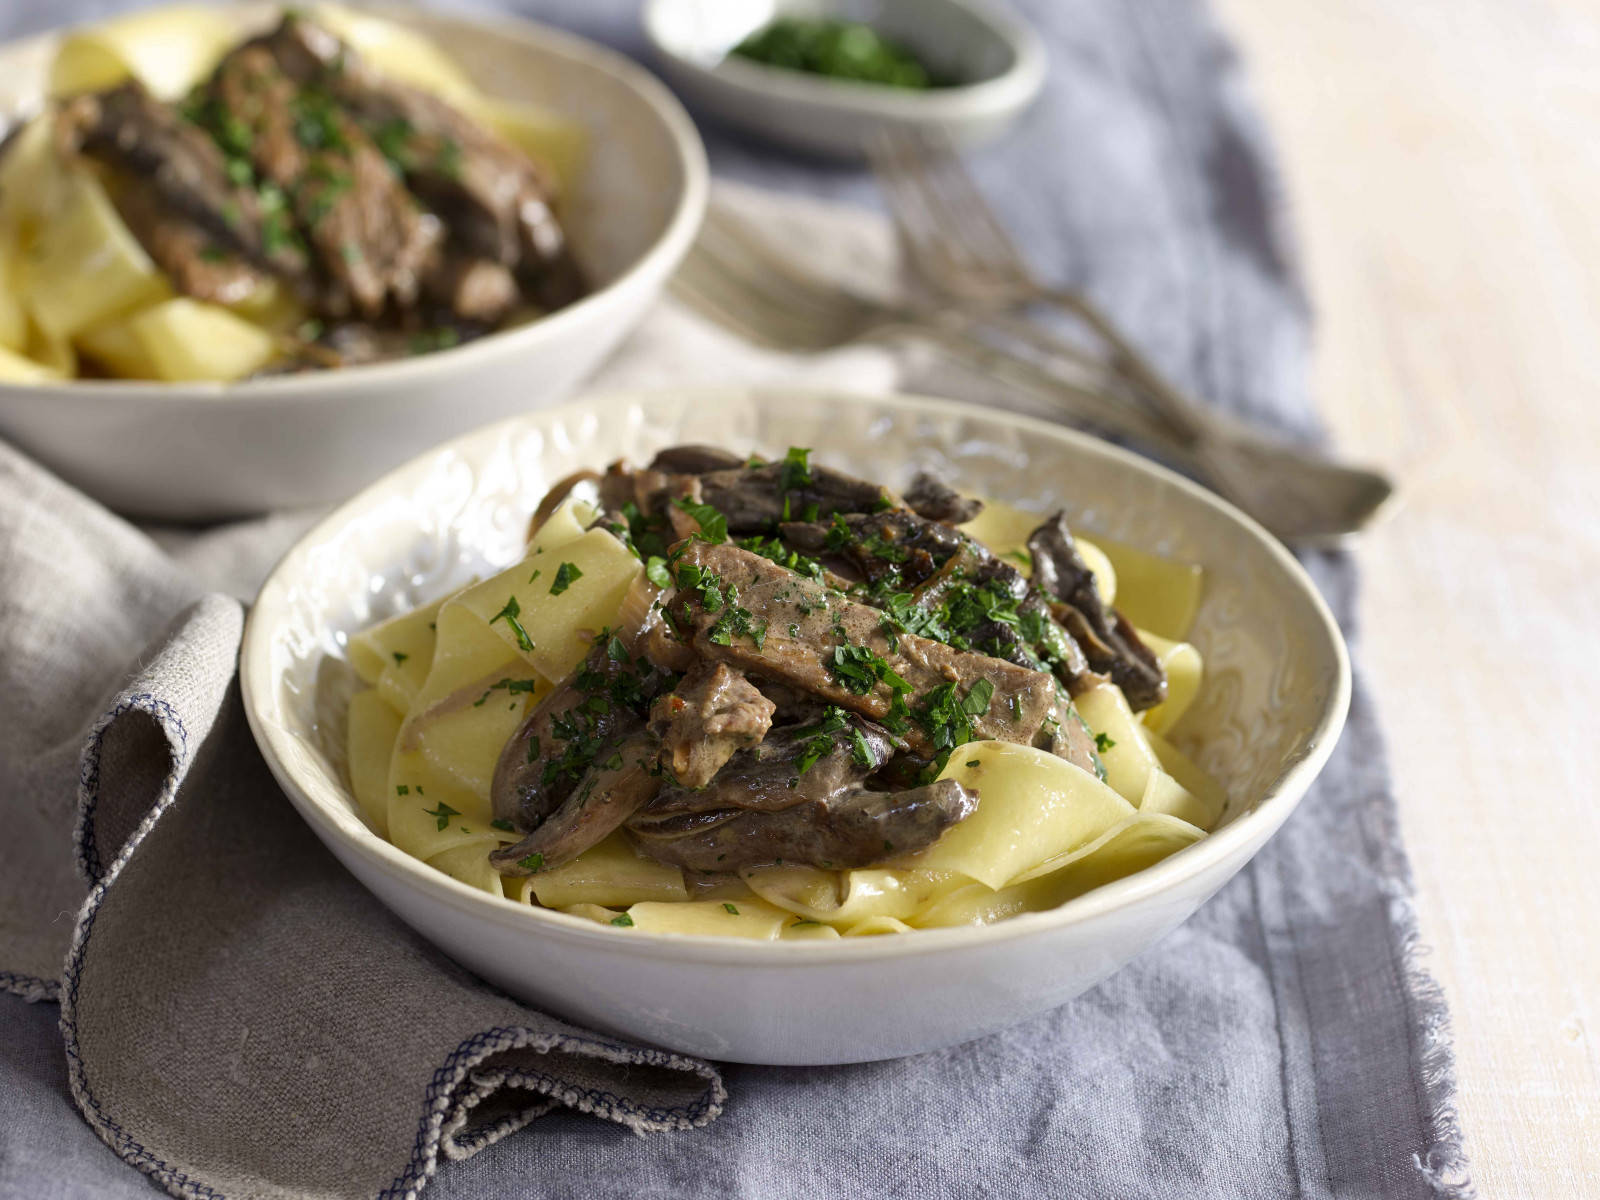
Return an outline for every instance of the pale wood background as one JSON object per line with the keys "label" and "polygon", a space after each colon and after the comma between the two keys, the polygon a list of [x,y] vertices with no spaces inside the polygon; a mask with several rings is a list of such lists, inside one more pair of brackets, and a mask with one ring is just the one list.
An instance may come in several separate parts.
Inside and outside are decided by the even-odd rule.
{"label": "pale wood background", "polygon": [[1423,931],[1454,1010],[1463,1123],[1484,1200],[1600,1197],[1600,502],[1600,3],[1579,0],[1220,0],[1221,14],[1244,54],[1280,151],[1318,318],[1316,395],[1344,453],[1385,464],[1404,484],[1404,507],[1362,542],[1364,652],[1389,737],[1405,834],[1418,876]]}

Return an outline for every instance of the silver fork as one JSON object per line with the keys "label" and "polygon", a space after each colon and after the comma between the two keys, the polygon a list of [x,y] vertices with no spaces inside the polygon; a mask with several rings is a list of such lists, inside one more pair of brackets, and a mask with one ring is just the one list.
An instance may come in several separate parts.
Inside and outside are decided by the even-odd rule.
{"label": "silver fork", "polygon": [[[1027,393],[1034,401],[1093,428],[1142,440],[1177,455],[1182,453],[1161,423],[1137,403],[1107,393],[1093,374],[1098,365],[1084,359],[1075,375],[1070,363],[1055,371],[982,338],[972,316],[952,308],[883,302],[808,271],[744,220],[713,203],[700,235],[670,284],[673,293],[706,316],[752,342],[787,351],[816,352],[871,338],[915,337]],[[984,318],[1000,333],[1017,322],[1003,313]]]}
{"label": "silver fork", "polygon": [[1089,298],[1074,290],[1052,287],[1036,277],[947,141],[891,131],[878,135],[870,147],[873,166],[885,188],[904,250],[916,274],[939,295],[988,311],[1011,311],[1031,303],[1049,303],[1080,320],[1105,346],[1110,366],[1137,390],[1214,487],[1285,540],[1319,541],[1358,531],[1374,519],[1393,494],[1392,482],[1375,470],[1339,464],[1299,450],[1193,400],[1168,381]]}

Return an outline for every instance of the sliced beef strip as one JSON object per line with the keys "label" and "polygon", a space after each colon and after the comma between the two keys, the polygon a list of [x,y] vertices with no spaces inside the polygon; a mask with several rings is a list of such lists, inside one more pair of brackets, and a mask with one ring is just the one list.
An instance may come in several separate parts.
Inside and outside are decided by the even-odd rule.
{"label": "sliced beef strip", "polygon": [[[819,735],[817,727],[792,725],[771,732],[763,743],[737,753],[705,790],[666,787],[649,806],[630,819],[626,826],[641,850],[658,860],[700,871],[727,871],[775,862],[804,863],[839,869],[867,866],[894,855],[921,850],[973,811],[977,799],[957,782],[948,780],[897,792],[872,791],[863,780],[892,752],[892,741],[882,729],[853,717],[842,729]],[[802,772],[799,764],[818,736],[831,739],[829,747]],[[870,761],[862,763],[854,735],[858,735]]]}
{"label": "sliced beef strip", "polygon": [[661,765],[682,788],[704,788],[735,752],[760,741],[768,731],[776,706],[739,673],[721,663],[703,663],[688,673],[672,691],[658,698],[651,710],[650,729],[661,741]]}
{"label": "sliced beef strip", "polygon": [[811,556],[835,555],[847,561],[869,582],[893,578],[907,588],[931,577],[942,563],[974,542],[945,525],[901,508],[877,512],[857,512],[842,514],[827,522],[783,522],[778,529],[786,543]]}
{"label": "sliced beef strip", "polygon": [[[1052,675],[905,633],[888,639],[881,610],[848,599],[764,558],[733,545],[692,542],[683,546],[679,564],[689,564],[715,583],[723,602],[708,608],[704,588],[680,588],[668,605],[676,625],[691,633],[699,654],[779,681],[878,722],[890,717],[897,693],[881,678],[861,694],[847,687],[836,670],[838,654],[868,651],[910,687],[904,699],[914,713],[931,691],[952,682],[966,695],[982,679],[994,689],[985,713],[971,715],[973,738],[1033,744],[1048,738],[1057,722],[1057,685]],[[904,735],[913,751],[931,758],[938,752],[927,731],[913,720]],[[760,645],[729,619],[741,611],[746,627],[764,629]],[[1093,771],[1092,762],[1076,764]]]}
{"label": "sliced beef strip", "polygon": [[906,504],[921,517],[948,525],[959,525],[975,519],[983,510],[984,502],[976,498],[965,496],[950,487],[932,473],[924,471],[917,474],[905,494]]}
{"label": "sliced beef strip", "polygon": [[221,305],[237,303],[269,283],[272,277],[214,236],[212,232],[180,210],[169,205],[148,177],[126,175],[115,195],[116,207],[129,229],[179,293]]}
{"label": "sliced beef strip", "polygon": [[421,211],[362,129],[319,87],[301,84],[285,72],[264,44],[247,43],[224,57],[207,85],[211,116],[224,130],[237,128],[259,177],[276,190],[259,193],[291,208],[296,234],[285,214],[267,213],[267,233],[273,233],[272,219],[280,216],[279,237],[291,241],[302,236],[326,281],[319,309],[331,318],[355,313],[369,318],[413,306],[443,232],[436,217]]}
{"label": "sliced beef strip", "polygon": [[127,82],[100,93],[77,96],[66,104],[59,117],[58,133],[65,146],[135,176],[147,178],[159,197],[227,246],[235,247],[295,285],[298,292],[308,295],[313,284],[305,251],[292,243],[263,236],[265,215],[257,192],[230,179],[227,159],[208,133],[180,115],[177,110],[156,100],[137,82]]}
{"label": "sliced beef strip", "polygon": [[641,730],[624,740],[616,749],[597,759],[559,807],[519,842],[490,853],[490,863],[504,873],[516,875],[532,874],[564,865],[605,838],[654,797],[662,782],[655,770],[659,748],[654,736]]}
{"label": "sliced beef strip", "polygon": [[629,739],[645,730],[644,708],[668,685],[668,677],[636,659],[615,660],[604,643],[595,645],[579,668],[535,706],[503,749],[491,783],[491,803],[495,818],[512,823],[518,830],[535,831],[580,789],[591,766],[605,761]]}
{"label": "sliced beef strip", "polygon": [[1027,544],[1033,561],[1033,583],[1054,600],[1056,616],[1083,648],[1091,669],[1109,676],[1124,693],[1134,711],[1150,708],[1166,699],[1167,681],[1163,668],[1123,616],[1103,603],[1091,571],[1078,553],[1064,514],[1059,512],[1034,531]]}
{"label": "sliced beef strip", "polygon": [[324,88],[350,111],[377,140],[416,193],[446,218],[464,247],[474,255],[495,261],[515,271],[541,303],[554,309],[579,297],[585,290],[564,231],[553,212],[554,184],[523,154],[434,95],[377,75],[330,32],[291,16],[259,41],[292,78]]}

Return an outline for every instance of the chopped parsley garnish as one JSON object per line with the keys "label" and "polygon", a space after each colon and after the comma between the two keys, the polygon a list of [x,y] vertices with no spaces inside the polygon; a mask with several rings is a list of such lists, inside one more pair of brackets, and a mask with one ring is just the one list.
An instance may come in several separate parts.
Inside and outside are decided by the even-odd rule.
{"label": "chopped parsley garnish", "polygon": [[722,543],[728,540],[726,517],[712,505],[693,502],[689,497],[678,497],[673,503],[697,522],[700,528],[696,537],[703,541],[714,544]]}
{"label": "chopped parsley garnish", "polygon": [[441,800],[436,808],[423,810],[426,814],[437,818],[437,827],[440,832],[448,827],[450,817],[460,815],[458,811],[452,808]]}
{"label": "chopped parsley garnish", "polygon": [[403,172],[410,167],[410,148],[408,143],[413,131],[409,122],[402,117],[395,117],[379,125],[372,133],[372,138],[378,149],[397,171]]}
{"label": "chopped parsley garnish", "polygon": [[810,448],[790,447],[780,466],[780,488],[782,492],[788,492],[812,485],[813,481],[809,468],[809,460]]}
{"label": "chopped parsley garnish", "polygon": [[392,653],[392,658],[397,666],[403,665],[410,656],[401,652],[396,651]]}
{"label": "chopped parsley garnish", "polygon": [[760,536],[753,536],[737,540],[737,546],[762,556],[805,577],[820,581],[824,580],[825,572],[822,564],[815,559],[799,553],[777,538],[768,538]]}
{"label": "chopped parsley garnish", "polygon": [[409,794],[410,790],[409,785],[397,785],[396,792],[398,796],[405,796]]}
{"label": "chopped parsley garnish", "polygon": [[1015,549],[1007,552],[1005,556],[1013,559],[1021,564],[1025,567],[1031,570],[1033,565],[1031,555],[1025,550],[1019,549]]}
{"label": "chopped parsley garnish", "polygon": [[413,355],[422,355],[448,349],[458,344],[461,336],[459,330],[452,326],[445,325],[412,334],[407,341],[408,350]]}
{"label": "chopped parsley garnish", "polygon": [[727,589],[734,595],[730,598],[724,596],[722,577],[713,572],[707,571],[692,563],[678,563],[676,582],[681,591],[695,593],[702,608],[709,613],[715,613],[721,610],[725,602],[731,602],[737,598],[736,588]]}
{"label": "chopped parsley garnish", "polygon": [[858,727],[852,727],[852,756],[857,765],[863,768],[871,770],[880,765],[873,747],[867,743],[864,736]]}
{"label": "chopped parsley garnish", "polygon": [[559,595],[565,592],[573,582],[582,577],[582,572],[576,564],[569,561],[563,561],[558,568],[549,590],[551,595]]}
{"label": "chopped parsley garnish", "polygon": [[630,915],[626,913],[622,913],[612,919],[609,923],[614,926],[625,928],[634,926],[634,922]]}
{"label": "chopped parsley garnish", "polygon": [[606,643],[606,651],[608,659],[612,662],[626,665],[630,660],[626,647],[620,636],[612,635]]}
{"label": "chopped parsley garnish", "polygon": [[543,853],[535,852],[519,860],[517,865],[531,872],[541,871],[545,863]]}
{"label": "chopped parsley garnish", "polygon": [[803,775],[819,760],[833,751],[835,744],[834,735],[850,725],[848,714],[843,709],[830,705],[824,712],[823,719],[815,725],[796,731],[796,736],[806,738],[800,755],[796,761],[797,774]]}
{"label": "chopped parsley garnish", "polygon": [[724,902],[722,906],[726,912],[732,915],[739,916],[739,911],[735,904],[731,902]]}
{"label": "chopped parsley garnish", "polygon": [[460,179],[462,168],[462,147],[455,139],[446,137],[441,141],[436,158],[435,164],[440,173],[453,180]]}
{"label": "chopped parsley garnish", "polygon": [[539,759],[541,746],[540,739],[537,735],[532,735],[529,740],[528,750],[526,756],[526,762],[531,764]]}
{"label": "chopped parsley garnish", "polygon": [[538,679],[517,679],[503,678],[490,685],[474,703],[474,707],[482,707],[496,690],[502,690],[511,695],[534,693],[538,687]]}
{"label": "chopped parsley garnish", "polygon": [[510,821],[502,819],[495,819],[490,822],[491,827],[497,830],[505,832],[515,832],[515,827]]}
{"label": "chopped parsley garnish", "polygon": [[968,768],[978,768],[981,764],[981,760],[977,759],[968,759],[964,765]]}
{"label": "chopped parsley garnish", "polygon": [[845,690],[856,695],[867,695],[879,681],[896,693],[910,692],[910,685],[891,669],[887,661],[868,647],[845,644],[835,648],[830,667],[836,681]]}
{"label": "chopped parsley garnish", "polygon": [[512,632],[519,647],[526,652],[534,651],[534,643],[519,619],[521,612],[520,605],[514,594],[508,599],[504,607],[490,619],[489,625],[504,620]]}
{"label": "chopped parsley garnish", "polygon": [[973,718],[984,715],[987,711],[994,691],[993,684],[985,679],[976,680],[964,696],[958,695],[956,682],[948,682],[933,689],[924,696],[913,716],[938,754],[932,770],[935,775],[943,766],[953,748],[971,741],[974,735]]}
{"label": "chopped parsley garnish", "polygon": [[531,584],[537,580],[542,573],[541,569],[536,568],[529,577],[528,583]]}
{"label": "chopped parsley garnish", "polygon": [[652,555],[645,560],[645,574],[650,583],[660,588],[670,587],[672,582],[671,575],[662,556]]}
{"label": "chopped parsley garnish", "polygon": [[614,771],[622,769],[623,761],[620,751],[614,751],[612,754],[602,765],[605,769]]}
{"label": "chopped parsley garnish", "polygon": [[1116,746],[1116,741],[1103,732],[1098,732],[1094,736],[1096,751],[1100,753],[1105,753]]}

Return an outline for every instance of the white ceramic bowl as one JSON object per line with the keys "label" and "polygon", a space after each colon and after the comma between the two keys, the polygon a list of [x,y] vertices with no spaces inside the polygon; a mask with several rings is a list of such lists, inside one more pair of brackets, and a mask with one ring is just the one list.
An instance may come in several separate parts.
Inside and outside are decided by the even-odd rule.
{"label": "white ceramic bowl", "polygon": [[[0,433],[71,482],[113,507],[139,515],[178,519],[205,519],[336,500],[430,445],[494,419],[561,399],[582,381],[644,314],[693,240],[704,212],[708,177],[703,144],[677,100],[645,69],[589,41],[527,22],[377,7],[372,10],[418,28],[470,69],[473,79],[489,94],[546,105],[582,123],[591,135],[584,176],[566,208],[575,251],[596,285],[588,297],[537,322],[450,350],[385,364],[223,385],[88,381],[51,386],[0,385]],[[0,113],[28,112],[38,104],[58,35],[48,34],[0,48]],[[243,28],[260,23],[277,6],[243,5],[234,10]]]}
{"label": "white ceramic bowl", "polygon": [[[1037,95],[1045,76],[1045,53],[1040,39],[1025,25],[987,0],[646,0],[642,23],[667,78],[693,107],[730,124],[804,150],[836,157],[861,158],[871,137],[884,129],[944,135],[959,145],[973,145],[995,137],[1016,120]],[[909,47],[939,73],[965,82],[955,86],[916,91],[834,79],[773,67],[729,55],[744,38],[779,16],[829,16],[863,22]]]}
{"label": "white ceramic bowl", "polygon": [[[273,571],[248,619],[242,655],[242,691],[255,738],[289,798],[332,852],[388,906],[441,949],[512,994],[586,1025],[710,1058],[778,1064],[840,1063],[898,1056],[972,1039],[1063,1003],[1110,974],[1182,921],[1241,868],[1290,813],[1325,761],[1342,727],[1350,690],[1347,658],[1337,626],[1301,567],[1258,525],[1206,491],[1125,451],[1046,423],[945,401],[806,392],[687,391],[589,400],[499,423],[427,453],[374,485],[321,522]],[[1206,682],[1179,739],[1226,786],[1231,800],[1217,832],[1158,865],[1048,911],[992,925],[803,944],[647,934],[526,906],[474,890],[399,851],[365,826],[345,780],[343,710],[354,683],[342,651],[348,634],[516,560],[523,549],[527,516],[550,483],[578,466],[648,457],[655,447],[698,440],[780,454],[788,445],[809,445],[826,462],[901,486],[916,467],[937,467],[958,486],[1044,513],[1064,505],[1080,528],[1205,565],[1208,578],[1193,638],[1206,656]]]}

